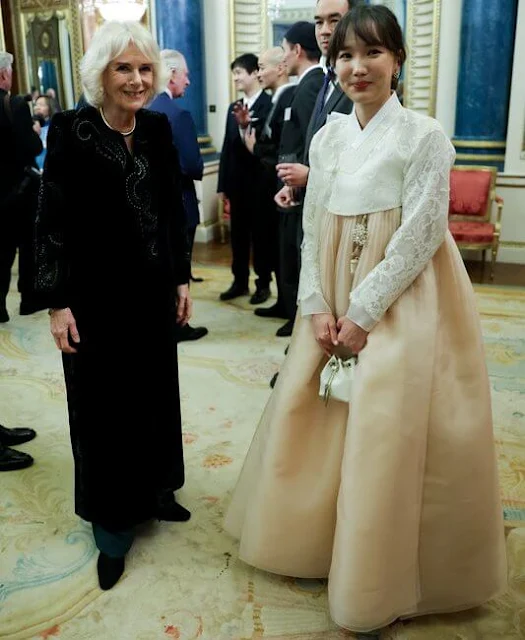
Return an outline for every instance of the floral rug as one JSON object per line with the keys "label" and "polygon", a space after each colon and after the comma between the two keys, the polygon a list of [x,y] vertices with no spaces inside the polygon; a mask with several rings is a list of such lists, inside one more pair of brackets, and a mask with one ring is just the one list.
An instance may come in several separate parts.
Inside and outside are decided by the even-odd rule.
{"label": "floral rug", "polygon": [[[0,638],[11,640],[60,638],[64,640],[154,640],[174,638],[178,640],[334,640],[355,637],[335,627],[328,616],[325,582],[284,578],[257,571],[236,560],[236,544],[222,529],[223,513],[259,417],[270,393],[268,381],[281,364],[287,341],[274,336],[281,321],[256,318],[246,298],[226,304],[218,302],[218,294],[228,286],[231,276],[226,268],[199,267],[205,282],[192,287],[196,301],[193,325],[206,325],[211,332],[205,339],[180,346],[181,387],[188,483],[178,496],[194,513],[189,524],[152,523],[142,528],[127,561],[126,573],[115,589],[104,593],[97,587],[96,553],[89,526],[74,516],[72,498],[72,465],[60,358],[49,333],[46,313],[22,317],[17,314],[18,296],[13,290],[8,301],[12,322],[0,326],[0,421],[7,426],[30,426],[38,430],[38,438],[20,448],[35,456],[35,465],[27,470],[0,474]],[[451,616],[433,616],[392,626],[381,635],[384,640],[509,640],[525,638],[525,461],[525,290],[480,285],[477,290],[492,384],[497,445],[507,531],[511,586],[505,595],[478,610]],[[144,447],[154,456],[155,442],[144,442]]]}

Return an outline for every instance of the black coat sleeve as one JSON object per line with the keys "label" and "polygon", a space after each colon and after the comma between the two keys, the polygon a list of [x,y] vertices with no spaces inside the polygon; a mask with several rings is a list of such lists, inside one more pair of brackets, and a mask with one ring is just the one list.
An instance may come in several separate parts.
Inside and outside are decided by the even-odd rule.
{"label": "black coat sleeve", "polygon": [[33,125],[30,111],[27,103],[22,96],[11,97],[11,107],[14,131],[16,143],[16,152],[21,166],[34,165],[35,157],[41,153],[43,147],[40,137],[33,129]]}
{"label": "black coat sleeve", "polygon": [[66,217],[68,208],[66,204],[66,190],[68,167],[75,166],[75,160],[68,148],[68,142],[70,123],[66,113],[55,114],[50,125],[47,140],[47,152],[40,190],[34,231],[35,277],[35,293],[42,308],[64,308],[69,306],[68,282],[69,276],[69,264],[65,242],[66,232]]}
{"label": "black coat sleeve", "polygon": [[166,216],[166,222],[169,258],[171,263],[174,279],[176,285],[187,284],[190,278],[190,255],[182,193],[181,179],[182,173],[178,154],[172,142],[171,128],[167,118],[164,114],[155,114],[158,121],[161,165],[166,172],[162,181],[162,192],[160,202],[160,206],[163,210],[158,213],[162,216]]}

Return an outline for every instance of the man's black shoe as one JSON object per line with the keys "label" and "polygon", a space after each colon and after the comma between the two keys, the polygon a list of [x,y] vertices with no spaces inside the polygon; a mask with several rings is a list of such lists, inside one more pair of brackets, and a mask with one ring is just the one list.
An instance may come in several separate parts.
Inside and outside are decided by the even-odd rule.
{"label": "man's black shoe", "polygon": [[294,320],[290,320],[287,322],[277,330],[276,335],[276,336],[281,337],[287,337],[292,335],[293,328],[294,326]]}
{"label": "man's black shoe", "polygon": [[201,277],[196,277],[192,275],[190,277],[191,282],[198,283],[200,283],[204,281],[205,280]]}
{"label": "man's black shoe", "polygon": [[244,296],[249,294],[249,287],[240,285],[234,282],[229,289],[224,292],[220,294],[220,300],[225,301],[237,298],[238,297]]}
{"label": "man's black shoe", "polygon": [[288,317],[285,311],[281,306],[275,304],[270,307],[266,308],[259,308],[254,311],[255,315],[260,317],[271,318],[278,318],[287,319]]}
{"label": "man's black shoe", "polygon": [[1,308],[0,311],[0,323],[4,323],[9,321],[9,315],[6,308]]}
{"label": "man's black shoe", "polygon": [[178,327],[177,329],[176,338],[178,343],[184,341],[194,341],[199,339],[203,337],[208,334],[208,329],[204,327],[191,327],[190,325],[186,325],[183,327]]}
{"label": "man's black shoe", "polygon": [[125,556],[121,557],[113,558],[101,552],[100,552],[97,564],[97,570],[100,588],[103,590],[109,590],[116,584],[124,572],[125,564]]}
{"label": "man's black shoe", "polygon": [[23,469],[32,465],[34,461],[32,457],[28,454],[20,452],[0,444],[0,471],[7,471]]}
{"label": "man's black shoe", "polygon": [[274,389],[279,373],[277,372],[272,378],[270,382],[270,388]]}
{"label": "man's black shoe", "polygon": [[10,429],[0,425],[0,444],[6,446],[15,446],[29,441],[35,438],[36,433],[33,429],[27,428],[16,428]]}
{"label": "man's black shoe", "polygon": [[261,304],[267,301],[270,297],[271,293],[269,288],[258,288],[255,292],[250,299],[250,304]]}
{"label": "man's black shoe", "polygon": [[158,519],[159,520],[175,522],[181,522],[188,521],[191,517],[191,512],[178,503],[176,501],[173,491],[166,489],[159,492],[157,499],[157,506],[155,514]]}

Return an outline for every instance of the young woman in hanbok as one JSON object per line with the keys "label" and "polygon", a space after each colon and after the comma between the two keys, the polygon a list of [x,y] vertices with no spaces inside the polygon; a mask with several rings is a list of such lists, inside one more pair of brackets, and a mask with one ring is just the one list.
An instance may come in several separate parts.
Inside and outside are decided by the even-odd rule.
{"label": "young woman in hanbok", "polygon": [[[447,228],[450,169],[454,160],[454,149],[437,121],[402,107],[394,90],[406,55],[401,30],[393,13],[382,5],[356,7],[339,22],[328,53],[344,91],[355,103],[353,114],[330,121],[314,138],[310,153],[310,169],[303,220],[304,232],[298,315],[289,352],[251,446],[226,518],[226,529],[240,540],[240,559],[256,567],[277,574],[307,578],[327,577],[332,619],[340,626],[363,633],[377,630],[400,618],[468,609],[486,602],[506,587],[506,561],[492,422],[490,392],[475,296],[461,257]],[[350,404],[331,399],[326,406],[319,394],[319,374],[331,354],[359,354]]]}

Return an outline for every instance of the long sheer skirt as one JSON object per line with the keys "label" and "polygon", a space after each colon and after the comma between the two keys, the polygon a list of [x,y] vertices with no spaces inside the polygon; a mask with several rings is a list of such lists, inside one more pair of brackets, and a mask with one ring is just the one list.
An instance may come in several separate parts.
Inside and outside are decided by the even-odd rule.
{"label": "long sheer skirt", "polygon": [[[400,617],[468,609],[487,601],[506,587],[506,565],[503,524],[493,437],[490,392],[475,297],[461,257],[450,234],[417,280],[403,293],[369,335],[366,348],[360,353],[351,405],[331,400],[327,407],[318,394],[320,372],[327,359],[315,341],[310,319],[297,317],[288,355],[256,432],[227,513],[225,528],[240,540],[240,559],[268,572],[298,577],[328,577],[331,616],[340,626],[359,631],[377,629]],[[386,246],[400,221],[400,209],[369,215],[369,242],[363,251],[352,283],[349,264],[355,218],[326,214],[319,222],[321,277],[324,296],[337,318],[347,313],[350,292],[383,257]]]}

